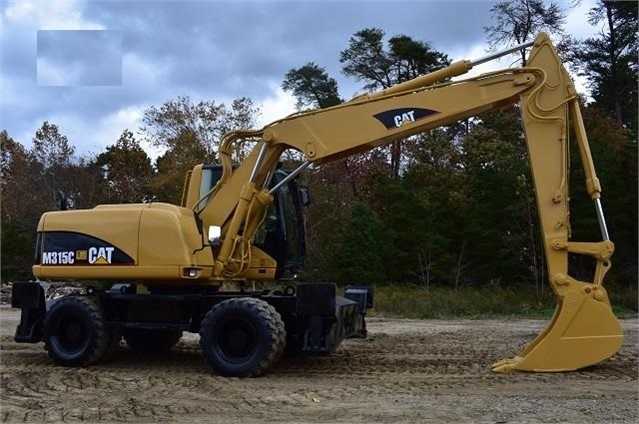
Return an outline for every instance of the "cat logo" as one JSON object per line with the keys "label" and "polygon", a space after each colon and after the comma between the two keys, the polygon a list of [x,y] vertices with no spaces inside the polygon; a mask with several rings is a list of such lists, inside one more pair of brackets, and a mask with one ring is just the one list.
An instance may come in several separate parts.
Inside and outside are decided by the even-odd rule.
{"label": "cat logo", "polygon": [[112,258],[112,254],[115,248],[113,247],[102,247],[98,248],[94,247],[90,247],[88,251],[88,262],[91,264],[99,264],[97,265],[111,264]]}
{"label": "cat logo", "polygon": [[415,111],[411,110],[404,113],[400,114],[394,116],[394,122],[396,127],[400,127],[403,125],[415,122],[415,115],[414,117]]}
{"label": "cat logo", "polygon": [[439,114],[439,112],[434,110],[422,108],[399,108],[384,111],[374,115],[373,116],[385,126],[389,130],[400,128],[405,125],[409,125],[433,115]]}

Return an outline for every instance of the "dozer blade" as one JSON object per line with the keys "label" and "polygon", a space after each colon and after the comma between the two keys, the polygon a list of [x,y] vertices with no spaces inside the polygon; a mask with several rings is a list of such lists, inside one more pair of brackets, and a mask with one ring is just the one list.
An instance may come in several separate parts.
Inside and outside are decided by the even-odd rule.
{"label": "dozer blade", "polygon": [[552,319],[548,327],[518,356],[495,363],[492,369],[496,372],[524,371],[541,372],[555,372],[570,371],[596,364],[610,357],[618,351],[623,341],[623,335],[620,323],[613,314],[606,292],[601,286],[594,291],[568,292],[564,297],[559,299]]}

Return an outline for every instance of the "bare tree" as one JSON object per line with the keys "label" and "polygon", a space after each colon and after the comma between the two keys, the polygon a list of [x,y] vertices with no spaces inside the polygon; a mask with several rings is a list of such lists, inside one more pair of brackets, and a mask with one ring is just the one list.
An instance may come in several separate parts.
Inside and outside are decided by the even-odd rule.
{"label": "bare tree", "polygon": [[[533,39],[541,31],[562,35],[565,22],[565,11],[555,3],[551,2],[547,7],[543,0],[508,0],[496,3],[491,9],[493,24],[483,28],[487,35],[491,51],[508,46],[524,43]],[[521,50],[521,65],[526,66],[526,51]]]}
{"label": "bare tree", "polygon": [[433,279],[432,269],[434,262],[432,255],[432,250],[430,244],[425,245],[421,246],[417,249],[418,263],[419,268],[418,277],[421,284],[425,287],[426,291],[429,291],[431,282]]}

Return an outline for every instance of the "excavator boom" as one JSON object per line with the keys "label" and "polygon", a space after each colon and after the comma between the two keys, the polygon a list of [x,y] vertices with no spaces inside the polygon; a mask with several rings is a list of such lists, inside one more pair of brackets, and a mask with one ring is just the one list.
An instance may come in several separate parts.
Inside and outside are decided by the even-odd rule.
{"label": "excavator boom", "polygon": [[[262,131],[229,133],[219,149],[226,169],[216,189],[206,195],[212,199],[197,210],[205,223],[219,226],[222,231],[222,245],[215,261],[214,275],[241,275],[249,266],[245,255],[270,199],[268,184],[282,152],[290,148],[301,152],[308,160],[303,166],[319,165],[358,153],[444,125],[518,102],[520,107],[534,181],[550,284],[557,298],[556,311],[548,327],[520,355],[494,364],[494,371],[564,371],[578,369],[600,362],[617,352],[622,342],[622,330],[612,311],[603,282],[615,246],[608,238],[600,202],[601,187],[594,168],[574,86],[548,36],[542,33],[535,40],[526,67],[501,70],[460,81],[441,81],[465,73],[477,62],[459,61],[446,68],[375,94],[361,96],[334,107],[295,114],[266,126]],[[570,242],[568,179],[568,133],[572,126],[585,170],[587,189],[594,201],[602,232],[602,240],[597,242]],[[596,261],[596,270],[592,281],[580,281],[570,275],[568,268],[568,253],[587,255]],[[259,139],[254,151],[236,172],[231,170],[229,157],[233,145],[248,138]],[[229,188],[242,194],[230,200],[228,196],[220,194]]]}

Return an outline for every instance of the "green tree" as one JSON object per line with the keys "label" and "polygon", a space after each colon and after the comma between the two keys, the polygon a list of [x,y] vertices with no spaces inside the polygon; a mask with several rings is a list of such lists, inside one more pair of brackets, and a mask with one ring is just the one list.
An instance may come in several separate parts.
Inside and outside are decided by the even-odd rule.
{"label": "green tree", "polygon": [[589,22],[594,25],[604,23],[603,28],[597,36],[589,38],[577,44],[573,52],[572,58],[578,69],[578,73],[587,79],[595,106],[606,111],[615,118],[618,125],[629,130],[636,140],[637,134],[638,74],[639,70],[638,61],[639,52],[637,38],[638,12],[638,3],[634,1],[609,1],[599,0],[596,7],[590,10]]}
{"label": "green tree", "polygon": [[[430,221],[427,209],[423,206],[419,198],[419,193],[406,178],[397,179],[389,177],[386,173],[379,173],[369,184],[368,191],[370,197],[367,201],[380,219],[387,248],[383,253],[385,268],[385,274],[390,281],[399,282],[411,282],[421,275],[420,255],[426,247],[431,249],[432,245],[428,227]],[[380,240],[379,245],[383,245]]]}
{"label": "green tree", "polygon": [[1,271],[2,281],[27,280],[31,278],[31,265],[32,267],[35,248],[35,227],[30,226],[28,221],[14,218],[7,217],[3,214],[1,236],[1,250],[2,254]]}
{"label": "green tree", "polygon": [[517,108],[512,107],[503,110],[483,114],[479,123],[474,126],[464,144],[464,165],[468,194],[468,204],[465,217],[464,234],[469,240],[467,253],[473,260],[474,283],[484,283],[491,280],[532,283],[539,288],[544,282],[544,275],[539,237],[540,232],[537,218],[526,149]]}
{"label": "green tree", "polygon": [[330,77],[324,68],[312,62],[310,62],[299,68],[293,68],[288,71],[285,76],[282,85],[282,89],[293,94],[297,101],[296,107],[300,110],[306,107],[317,108],[324,108],[337,105],[342,102],[339,96],[337,82],[335,79]]}
{"label": "green tree", "polygon": [[437,128],[418,136],[414,143],[407,144],[410,161],[402,178],[404,185],[414,192],[417,199],[410,202],[421,206],[414,211],[423,216],[424,224],[422,232],[418,233],[414,256],[417,268],[416,273],[424,286],[429,287],[431,283],[454,286],[455,281],[459,281],[462,277],[461,273],[453,273],[454,268],[461,272],[459,261],[460,246],[464,246],[465,235],[463,231],[469,195],[465,173],[459,126]]}
{"label": "green tree", "polygon": [[394,85],[447,66],[450,62],[446,55],[432,49],[429,43],[413,39],[405,35],[397,35],[390,38],[387,43],[387,49],[384,45],[385,32],[377,28],[366,28],[357,32],[350,38],[348,48],[342,51],[339,59],[342,64],[342,70],[345,75],[365,83],[364,88],[368,90],[376,90],[388,88]]}
{"label": "green tree", "polygon": [[318,168],[313,168],[306,172],[303,177],[312,197],[312,201],[306,211],[306,266],[303,271],[303,277],[313,279],[326,279],[330,281],[338,280],[338,271],[335,265],[335,256],[341,237],[350,218],[350,211],[355,198],[341,167],[338,163],[330,163]]}
{"label": "green tree", "polygon": [[365,203],[357,202],[353,205],[349,224],[342,238],[337,250],[336,265],[340,282],[351,284],[372,284],[387,281],[386,268],[386,259],[389,255],[390,248],[382,224],[374,212],[365,204]]}
{"label": "green tree", "polygon": [[[596,107],[585,107],[583,110],[584,120],[595,167],[602,186],[602,201],[611,240],[615,243],[615,252],[612,258],[612,265],[606,280],[616,282],[625,288],[637,287],[638,230],[637,165],[637,147],[635,142],[628,137],[628,133],[618,126],[614,119]],[[571,173],[571,219],[572,239],[576,241],[597,241],[602,239],[592,200],[585,190],[585,178],[580,158],[573,145]],[[591,267],[592,263],[584,257],[576,258],[571,261],[575,274],[588,276],[593,271]]]}
{"label": "green tree", "polygon": [[[365,83],[364,88],[368,90],[375,90],[384,89],[426,73],[439,69],[448,65],[450,61],[446,55],[435,50],[426,42],[413,39],[405,35],[397,35],[390,38],[385,49],[384,42],[385,32],[377,28],[367,28],[357,32],[350,38],[348,48],[342,51],[339,59],[342,64],[342,70],[345,75]],[[390,145],[390,157],[391,173],[396,179],[399,175],[403,160],[402,141],[396,141]]]}

